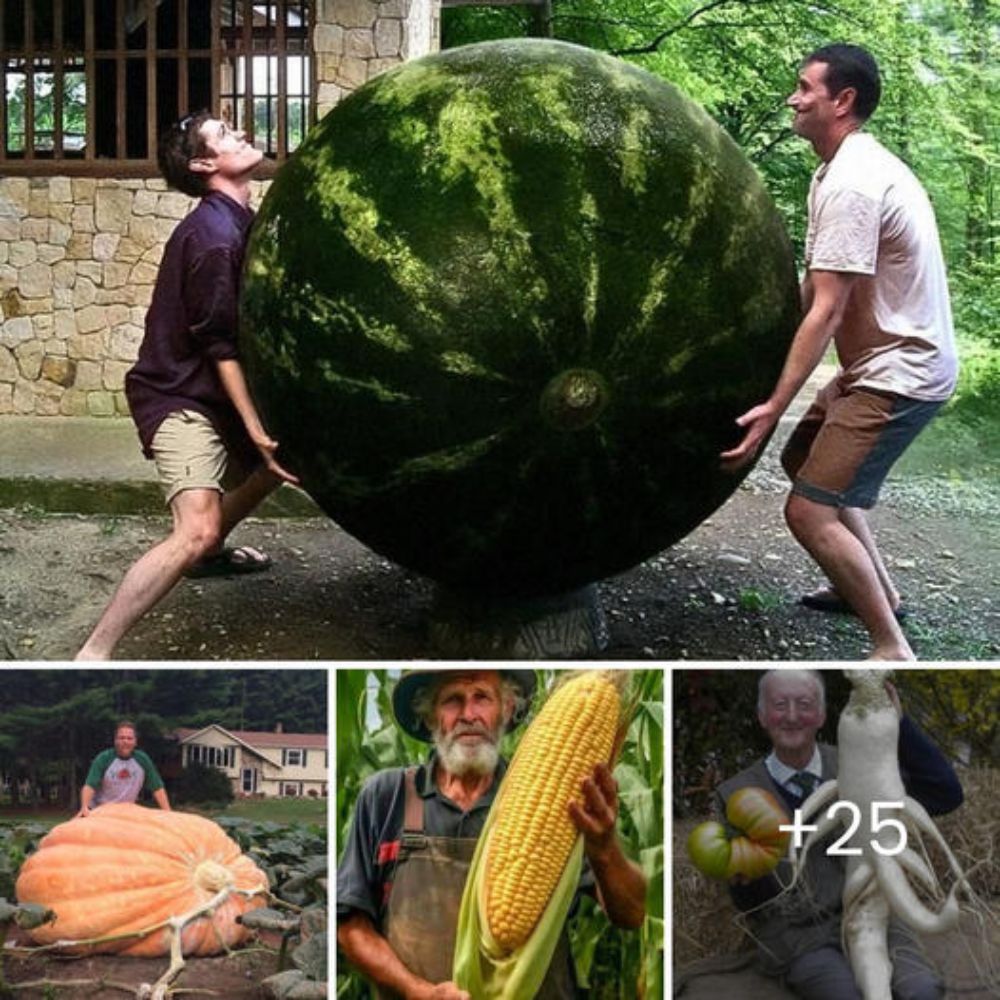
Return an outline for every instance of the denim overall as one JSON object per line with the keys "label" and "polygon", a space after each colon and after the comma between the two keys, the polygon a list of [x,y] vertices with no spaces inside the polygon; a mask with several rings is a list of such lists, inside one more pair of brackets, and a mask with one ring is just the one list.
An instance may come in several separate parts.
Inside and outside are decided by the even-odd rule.
{"label": "denim overall", "polygon": [[[424,803],[416,789],[415,768],[405,772],[405,802],[404,829],[385,916],[382,925],[382,932],[404,964],[417,975],[435,984],[452,980],[452,966],[458,916],[466,879],[478,838],[453,838],[428,836],[424,832]],[[564,927],[543,985],[536,996],[540,1000],[572,1000],[577,996],[567,933]],[[398,1000],[398,994],[381,989],[376,992],[380,1000]]]}

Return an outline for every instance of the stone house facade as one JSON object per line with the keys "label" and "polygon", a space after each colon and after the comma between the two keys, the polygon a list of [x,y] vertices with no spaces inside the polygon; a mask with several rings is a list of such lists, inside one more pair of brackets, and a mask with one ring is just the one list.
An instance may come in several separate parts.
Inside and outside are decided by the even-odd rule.
{"label": "stone house facade", "polygon": [[[146,158],[129,161],[121,157],[132,137],[118,139],[117,158],[78,152],[78,146],[94,145],[101,108],[91,107],[110,94],[120,130],[131,91],[145,80],[150,103],[144,121],[164,115],[155,103],[162,55],[155,50],[156,33],[177,35],[196,14],[211,7],[211,47],[172,57],[185,71],[200,60],[212,68],[211,101],[220,100],[225,115],[227,86],[233,107],[257,121],[253,94],[237,93],[236,58],[226,46],[244,42],[247,52],[256,52],[258,28],[264,44],[282,43],[286,28],[258,24],[262,12],[301,24],[309,83],[305,98],[310,120],[323,116],[347,93],[390,66],[438,49],[439,0],[184,0],[101,0],[97,10],[108,9],[139,38],[132,48],[123,28],[109,28],[111,48],[101,52],[92,40],[102,27],[86,26],[87,50],[66,43],[79,9],[93,10],[72,0],[55,0],[56,26],[46,28],[25,15],[19,61],[11,59],[19,39],[0,33],[0,122],[0,267],[0,415],[113,416],[128,413],[123,390],[125,373],[135,361],[164,243],[193,200],[165,187],[146,146]],[[74,146],[63,110],[64,136],[42,131],[39,108],[53,89],[58,96],[86,78],[86,130],[81,129]],[[10,96],[19,79],[31,93],[19,127]],[[112,76],[113,63],[118,69],[117,90],[100,92],[101,74]],[[184,107],[192,92],[185,84],[170,91],[176,107]],[[278,69],[279,88],[278,101],[287,94],[288,69]],[[268,182],[255,182],[254,197],[258,202]],[[143,126],[153,144],[155,125]],[[274,109],[274,88],[266,95]],[[288,111],[276,112],[280,124]]]}

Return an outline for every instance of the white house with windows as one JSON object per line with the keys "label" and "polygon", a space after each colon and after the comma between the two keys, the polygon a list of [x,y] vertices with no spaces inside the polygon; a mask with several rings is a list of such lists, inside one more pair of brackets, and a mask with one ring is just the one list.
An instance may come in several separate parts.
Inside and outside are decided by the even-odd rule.
{"label": "white house with windows", "polygon": [[216,767],[228,776],[237,797],[254,795],[327,797],[328,791],[328,739],[326,734],[285,733],[279,722],[274,731],[231,731],[215,724],[198,729],[179,728],[175,734],[181,749],[181,762],[184,767],[196,762]]}

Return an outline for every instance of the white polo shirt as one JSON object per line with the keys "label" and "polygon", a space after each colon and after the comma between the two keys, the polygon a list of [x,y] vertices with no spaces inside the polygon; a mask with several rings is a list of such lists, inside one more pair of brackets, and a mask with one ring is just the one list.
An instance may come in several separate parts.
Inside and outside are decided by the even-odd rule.
{"label": "white polo shirt", "polygon": [[958,367],[944,262],[933,209],[924,189],[907,166],[869,134],[857,131],[846,136],[832,159],[815,172],[808,195],[809,219],[806,243],[806,264],[809,269],[852,273],[863,276],[854,283],[835,342],[846,385],[881,389],[919,400],[945,400],[954,392]]}

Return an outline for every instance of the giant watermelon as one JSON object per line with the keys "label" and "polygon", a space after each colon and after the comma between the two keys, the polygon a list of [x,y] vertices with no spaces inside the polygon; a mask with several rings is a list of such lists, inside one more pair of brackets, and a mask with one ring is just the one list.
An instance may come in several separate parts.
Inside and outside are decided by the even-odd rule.
{"label": "giant watermelon", "polygon": [[718,453],[739,438],[734,418],[770,392],[798,318],[797,284],[790,245],[771,200],[741,151],[704,112],[659,78],[610,57],[562,42],[521,40],[476,44],[404,64],[363,86],[324,118],[273,182],[259,213],[249,246],[242,301],[243,351],[255,394],[286,461],[327,514],[376,551],[460,591],[519,598],[560,592],[630,567],[685,535],[721,504],[740,481],[718,468]]}

